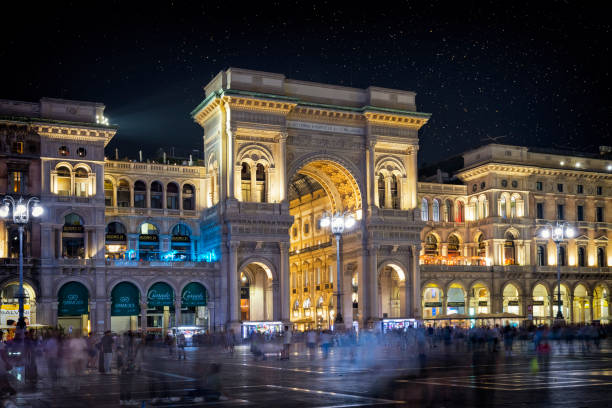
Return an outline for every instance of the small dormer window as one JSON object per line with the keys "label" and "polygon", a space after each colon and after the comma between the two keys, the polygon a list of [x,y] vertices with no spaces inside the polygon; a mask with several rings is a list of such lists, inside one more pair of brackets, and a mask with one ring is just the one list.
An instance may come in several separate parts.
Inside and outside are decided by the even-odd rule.
{"label": "small dormer window", "polygon": [[61,146],[59,149],[59,155],[64,156],[68,156],[69,154],[69,149],[65,146]]}
{"label": "small dormer window", "polygon": [[85,148],[81,147],[77,149],[77,155],[80,157],[85,157],[87,153]]}

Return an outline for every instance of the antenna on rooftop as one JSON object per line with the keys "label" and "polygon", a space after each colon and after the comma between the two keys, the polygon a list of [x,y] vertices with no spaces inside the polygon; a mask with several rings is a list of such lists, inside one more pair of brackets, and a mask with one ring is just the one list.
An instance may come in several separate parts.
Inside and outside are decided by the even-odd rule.
{"label": "antenna on rooftop", "polygon": [[501,136],[496,136],[494,137],[490,136],[486,136],[486,138],[480,140],[483,141],[489,141],[495,143],[500,139],[507,137],[507,135],[499,135]]}
{"label": "antenna on rooftop", "polygon": [[115,148],[115,160],[117,160],[118,162],[119,158],[119,153],[118,148]]}

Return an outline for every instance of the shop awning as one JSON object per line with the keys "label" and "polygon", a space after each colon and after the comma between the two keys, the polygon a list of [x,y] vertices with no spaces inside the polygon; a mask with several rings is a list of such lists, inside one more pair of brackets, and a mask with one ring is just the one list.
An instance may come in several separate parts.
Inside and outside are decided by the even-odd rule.
{"label": "shop awning", "polygon": [[207,292],[205,287],[201,284],[196,282],[192,282],[185,286],[183,290],[181,299],[182,303],[182,307],[188,307],[207,306]]}
{"label": "shop awning", "polygon": [[140,311],[140,297],[138,289],[136,286],[128,282],[121,282],[115,286],[111,294],[111,316],[128,316],[139,315]]}
{"label": "shop awning", "polygon": [[81,316],[89,313],[89,304],[88,306],[89,296],[87,288],[82,284],[78,282],[70,282],[64,285],[63,285],[58,294],[58,316]]}
{"label": "shop awning", "polygon": [[147,295],[147,299],[148,307],[153,308],[153,307],[170,306],[174,306],[174,292],[172,288],[167,283],[159,282],[151,286],[149,290]]}

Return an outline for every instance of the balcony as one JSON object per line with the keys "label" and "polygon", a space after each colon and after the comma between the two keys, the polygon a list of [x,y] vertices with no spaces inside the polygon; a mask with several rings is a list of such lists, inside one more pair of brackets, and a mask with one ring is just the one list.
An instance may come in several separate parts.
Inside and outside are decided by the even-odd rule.
{"label": "balcony", "polygon": [[129,260],[114,260],[106,259],[106,265],[111,267],[132,268],[170,268],[174,269],[193,268],[218,268],[218,262],[192,261],[157,261],[153,260],[149,261]]}

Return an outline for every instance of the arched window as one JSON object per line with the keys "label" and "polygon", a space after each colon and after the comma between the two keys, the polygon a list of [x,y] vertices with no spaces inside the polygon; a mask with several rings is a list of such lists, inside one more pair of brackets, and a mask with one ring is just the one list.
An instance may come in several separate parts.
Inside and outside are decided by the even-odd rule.
{"label": "arched window", "polygon": [[243,161],[241,171],[241,181],[242,201],[246,202],[251,201],[251,174],[250,165]]}
{"label": "arched window", "polygon": [[56,173],[57,177],[57,183],[56,194],[63,196],[67,196],[71,195],[71,172],[69,168],[64,166],[62,166],[57,169]]}
{"label": "arched window", "polygon": [[545,246],[541,245],[540,244],[537,248],[537,262],[538,266],[545,266],[546,264],[546,253]]}
{"label": "arched window", "polygon": [[586,257],[585,248],[583,247],[578,247],[578,266],[583,267],[587,266],[586,265]]}
{"label": "arched window", "polygon": [[[396,175],[393,175],[391,181],[391,192],[390,190],[392,201],[392,205],[394,209],[399,209],[400,207],[400,199],[398,195],[398,180]],[[438,213],[438,219],[439,217],[439,211]]]}
{"label": "arched window", "polygon": [[603,247],[598,247],[597,250],[597,263],[598,267],[603,267],[607,266],[605,250]]}
{"label": "arched window", "polygon": [[162,209],[163,207],[163,188],[161,183],[156,181],[155,181],[151,183],[151,208],[156,209]]}
{"label": "arched window", "polygon": [[471,220],[478,220],[479,218],[478,206],[478,202],[476,198],[472,198],[470,201],[469,207],[470,217]]}
{"label": "arched window", "polygon": [[378,177],[377,186],[378,184],[378,204],[379,208],[385,208],[385,180],[384,176],[381,172]]}
{"label": "arched window", "polygon": [[137,181],[134,185],[134,207],[137,208],[145,208],[147,207],[146,198],[146,184],[142,181]]}
{"label": "arched window", "polygon": [[451,200],[446,200],[446,204],[444,210],[444,222],[452,222],[453,218],[453,204]]}
{"label": "arched window", "polygon": [[504,249],[504,265],[512,265],[516,264],[515,242],[514,244],[515,237],[509,232],[505,234]]}
{"label": "arched window", "polygon": [[458,201],[457,204],[457,217],[456,222],[460,222],[460,223],[464,222],[465,219],[465,215],[464,204],[462,201]]}
{"label": "arched window", "polygon": [[166,195],[167,199],[167,207],[165,208],[170,209],[177,210],[179,209],[178,204],[178,187],[176,183],[169,183],[168,182]]}
{"label": "arched window", "polygon": [[130,188],[128,182],[125,180],[120,180],[117,189],[117,207],[130,207]]}
{"label": "arched window", "polygon": [[426,198],[423,198],[422,200],[421,213],[421,217],[423,221],[428,221],[429,219],[429,213],[428,215],[429,210],[428,206],[428,202]]}
{"label": "arched window", "polygon": [[195,210],[195,199],[194,190],[193,186],[189,185],[190,184],[185,184],[182,190],[183,210]]}
{"label": "arched window", "polygon": [[80,216],[74,213],[64,216],[64,225],[62,231],[62,257],[67,258],[85,258],[85,250],[84,237],[85,233],[84,228],[84,221]]}
{"label": "arched window", "polygon": [[434,222],[439,222],[440,220],[440,214],[439,207],[440,207],[438,199],[434,199],[432,202],[432,217]]}
{"label": "arched window", "polygon": [[449,257],[456,256],[460,255],[460,242],[459,238],[455,235],[451,234],[448,239],[447,249],[448,255]]}
{"label": "arched window", "polygon": [[515,218],[517,216],[517,212],[516,199],[513,195],[510,200],[510,216],[511,218]]}
{"label": "arched window", "polygon": [[75,170],[75,195],[78,197],[87,197],[89,189],[88,186],[89,185],[88,178],[88,173],[86,169],[80,167]]}
{"label": "arched window", "polygon": [[113,206],[113,198],[114,193],[113,189],[113,185],[111,181],[105,178],[104,183],[104,188],[105,206]]}
{"label": "arched window", "polygon": [[181,223],[174,226],[171,232],[171,260],[176,261],[187,261],[191,259],[191,229],[186,225]]}
{"label": "arched window", "polygon": [[478,237],[477,241],[478,245],[477,250],[477,256],[479,257],[478,262],[481,265],[486,265],[486,244],[484,238],[484,236],[481,232]]}
{"label": "arched window", "polygon": [[564,266],[566,265],[566,250],[564,246],[560,246],[559,249],[559,253],[558,251],[559,260],[558,258],[559,265]]}
{"label": "arched window", "polygon": [[506,197],[502,195],[499,202],[499,211],[500,217],[505,218],[507,217],[506,206]]}
{"label": "arched window", "polygon": [[437,256],[439,252],[438,249],[438,241],[435,235],[431,234],[430,234],[426,237],[425,248],[425,254],[428,255],[433,255]]}
{"label": "arched window", "polygon": [[266,202],[266,173],[263,164],[257,164],[256,171],[256,190],[257,188],[256,201],[259,202]]}

